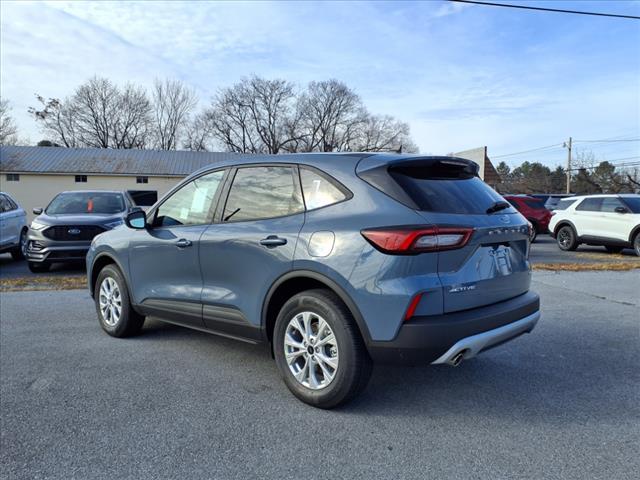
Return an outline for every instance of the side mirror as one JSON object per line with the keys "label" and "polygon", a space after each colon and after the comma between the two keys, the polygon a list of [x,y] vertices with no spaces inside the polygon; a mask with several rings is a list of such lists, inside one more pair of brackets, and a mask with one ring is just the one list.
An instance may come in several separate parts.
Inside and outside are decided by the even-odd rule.
{"label": "side mirror", "polygon": [[618,207],[616,207],[615,210],[616,213],[625,214],[629,212],[627,208],[620,206]]}
{"label": "side mirror", "polygon": [[33,214],[38,215],[42,214],[43,212],[43,208],[39,207],[35,207],[37,208],[33,208]]}
{"label": "side mirror", "polygon": [[129,228],[136,229],[145,229],[147,225],[146,220],[146,215],[144,211],[141,210],[137,211],[133,211],[128,214],[125,219],[125,223]]}

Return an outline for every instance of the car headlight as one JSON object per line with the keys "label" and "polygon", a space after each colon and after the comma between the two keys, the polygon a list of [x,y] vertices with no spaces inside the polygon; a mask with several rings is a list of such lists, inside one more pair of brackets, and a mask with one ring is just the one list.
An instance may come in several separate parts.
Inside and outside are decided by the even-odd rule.
{"label": "car headlight", "polygon": [[36,221],[35,220],[31,223],[30,227],[31,229],[36,230],[42,230],[47,227],[50,226]]}
{"label": "car headlight", "polygon": [[121,219],[119,219],[105,224],[105,227],[112,229],[118,226],[123,224],[125,222]]}

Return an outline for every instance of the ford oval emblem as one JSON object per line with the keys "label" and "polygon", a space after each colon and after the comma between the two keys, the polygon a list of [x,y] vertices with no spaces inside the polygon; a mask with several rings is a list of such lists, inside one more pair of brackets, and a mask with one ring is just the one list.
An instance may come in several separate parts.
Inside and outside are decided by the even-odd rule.
{"label": "ford oval emblem", "polygon": [[506,224],[510,223],[510,219],[508,215],[503,215],[499,217],[499,221],[505,224]]}
{"label": "ford oval emblem", "polygon": [[68,230],[68,233],[72,235],[79,235],[81,232],[81,230],[77,228],[72,228]]}

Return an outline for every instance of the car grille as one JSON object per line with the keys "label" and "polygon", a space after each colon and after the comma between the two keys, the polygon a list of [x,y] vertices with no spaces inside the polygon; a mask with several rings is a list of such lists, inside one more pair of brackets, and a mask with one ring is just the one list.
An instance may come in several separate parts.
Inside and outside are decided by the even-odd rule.
{"label": "car grille", "polygon": [[83,258],[87,255],[87,250],[63,250],[59,251],[52,251],[47,258],[48,260],[55,259],[66,259],[79,258]]}
{"label": "car grille", "polygon": [[105,229],[99,226],[91,225],[73,226],[75,225],[68,225],[66,226],[53,226],[48,228],[43,231],[44,236],[50,239],[58,241],[90,241],[97,235],[105,231]]}

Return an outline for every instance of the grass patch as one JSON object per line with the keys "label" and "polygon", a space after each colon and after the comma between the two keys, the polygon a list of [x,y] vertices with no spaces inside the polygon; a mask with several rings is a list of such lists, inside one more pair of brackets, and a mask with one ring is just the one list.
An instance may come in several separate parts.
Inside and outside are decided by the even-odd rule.
{"label": "grass patch", "polygon": [[53,276],[43,276],[21,277],[16,278],[0,279],[0,292],[17,291],[50,290],[62,290],[85,289],[87,284],[86,276]]}
{"label": "grass patch", "polygon": [[533,263],[533,270],[573,271],[627,271],[635,269],[640,269],[640,262],[634,261],[618,261],[614,262],[584,263]]}

